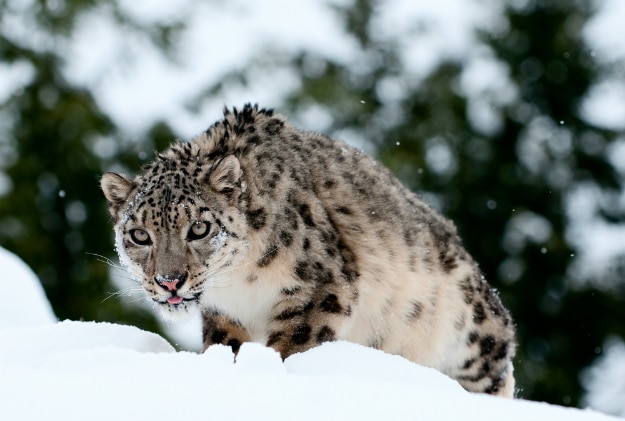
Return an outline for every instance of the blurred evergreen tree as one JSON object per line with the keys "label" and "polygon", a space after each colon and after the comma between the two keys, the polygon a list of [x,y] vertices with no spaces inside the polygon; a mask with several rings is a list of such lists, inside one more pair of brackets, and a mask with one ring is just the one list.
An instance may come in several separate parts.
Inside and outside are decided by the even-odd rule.
{"label": "blurred evergreen tree", "polygon": [[[0,101],[0,173],[4,173],[5,187],[0,197],[0,245],[19,255],[39,276],[56,314],[60,319],[93,320],[129,323],[157,332],[158,326],[152,314],[136,306],[126,306],[118,299],[105,299],[117,289],[109,283],[109,266],[104,262],[112,256],[112,237],[108,214],[99,189],[99,177],[103,170],[114,164],[138,168],[144,160],[137,152],[163,147],[175,137],[167,127],[159,122],[146,137],[134,143],[123,142],[114,123],[105,115],[87,89],[71,84],[63,74],[63,60],[56,48],[74,35],[75,25],[82,15],[108,3],[121,24],[139,31],[145,30],[120,13],[114,2],[97,2],[82,0],[20,2],[0,0],[0,65],[9,69],[15,68],[24,73],[26,82]],[[151,27],[149,36],[165,50],[172,27]],[[22,19],[34,25],[26,35],[15,30],[15,22]],[[39,44],[32,39],[46,39],[45,43]]]}
{"label": "blurred evergreen tree", "polygon": [[[418,34],[395,34],[396,39],[381,37],[375,26],[376,13],[384,4],[375,0],[356,0],[348,6],[334,6],[344,22],[346,32],[356,40],[360,48],[355,60],[342,62],[305,51],[294,57],[273,51],[273,66],[294,66],[303,84],[280,109],[303,121],[318,118],[330,120],[327,132],[345,140],[360,139],[367,150],[372,144],[379,158],[412,188],[423,193],[432,204],[456,222],[465,243],[493,286],[497,287],[516,320],[520,344],[515,366],[520,397],[577,406],[582,392],[578,373],[593,361],[608,335],[625,336],[625,296],[623,284],[617,294],[589,286],[574,289],[570,275],[575,253],[566,238],[569,221],[566,202],[578,186],[589,183],[608,195],[622,191],[622,181],[606,157],[609,146],[619,135],[592,125],[580,117],[579,107],[587,91],[603,72],[581,38],[581,29],[593,12],[593,2],[584,0],[506,1],[502,3],[502,20],[493,31],[477,34],[482,44],[463,60],[446,59],[424,80],[413,79],[402,58],[402,45],[396,40],[404,36],[403,45],[420,42]],[[267,63],[268,52],[263,52],[263,62],[249,64],[247,70],[231,75],[230,83],[249,84],[257,66]],[[622,210],[612,202],[612,207],[604,206],[599,217],[619,224]],[[477,94],[465,81],[471,71],[488,80]],[[228,87],[219,84],[206,92],[214,96]]]}
{"label": "blurred evergreen tree", "polygon": [[[520,8],[506,7],[509,30],[496,34],[484,34],[485,41],[510,71],[510,76],[518,90],[517,101],[502,109],[503,128],[488,139],[493,158],[487,164],[488,171],[468,185],[466,174],[458,180],[459,190],[470,196],[495,193],[496,212],[477,212],[469,205],[470,216],[462,221],[473,248],[486,256],[483,263],[486,270],[497,271],[518,322],[522,347],[519,356],[519,379],[528,397],[552,402],[577,405],[580,397],[579,372],[595,358],[608,335],[625,336],[625,305],[625,295],[592,288],[573,288],[571,268],[575,256],[565,237],[571,221],[567,218],[567,200],[578,186],[589,183],[606,194],[622,191],[622,181],[608,160],[609,145],[617,139],[618,134],[596,127],[580,117],[580,104],[594,82],[600,79],[602,70],[581,38],[583,26],[592,14],[594,2],[569,0],[529,2]],[[505,240],[497,254],[488,253],[490,239],[479,238],[485,227],[492,227],[512,237],[522,224],[521,213],[528,215],[526,225],[542,220],[549,235],[538,232],[541,241],[529,237],[521,244]],[[519,273],[509,280],[505,265],[518,261]],[[479,164],[468,157],[465,161],[471,168]],[[459,209],[453,213],[460,217],[465,210]]]}

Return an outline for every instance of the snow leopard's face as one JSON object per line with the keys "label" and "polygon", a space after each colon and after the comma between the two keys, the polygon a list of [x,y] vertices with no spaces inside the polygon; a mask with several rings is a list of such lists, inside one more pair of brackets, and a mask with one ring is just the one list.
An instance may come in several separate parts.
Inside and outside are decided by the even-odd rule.
{"label": "snow leopard's face", "polygon": [[127,267],[132,276],[140,280],[149,298],[155,302],[165,315],[173,315],[185,312],[199,304],[203,293],[209,293],[210,287],[218,287],[224,275],[242,259],[247,251],[247,226],[245,216],[239,209],[241,198],[240,168],[237,158],[229,156],[205,168],[193,160],[183,163],[164,157],[147,167],[144,173],[133,181],[120,174],[107,173],[103,176],[101,184],[109,205],[109,209],[115,222],[116,247],[122,264]]}

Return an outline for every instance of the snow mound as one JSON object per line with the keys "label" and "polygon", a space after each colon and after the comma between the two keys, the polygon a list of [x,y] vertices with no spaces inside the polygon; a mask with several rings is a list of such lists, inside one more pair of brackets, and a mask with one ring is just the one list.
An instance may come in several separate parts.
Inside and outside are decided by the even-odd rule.
{"label": "snow mound", "polygon": [[0,279],[0,285],[4,285],[4,289],[13,291],[20,299],[10,300],[4,300],[0,309],[0,329],[15,326],[35,326],[55,323],[57,320],[37,276],[22,260],[12,253],[0,246],[0,263],[3,273]]}
{"label": "snow mound", "polygon": [[[340,341],[328,343],[303,353],[292,355],[284,361],[289,373],[301,375],[318,375],[334,377],[341,376],[353,377],[357,380],[369,378],[379,382],[385,382],[413,384],[417,381],[419,385],[428,389],[456,393],[468,393],[455,381],[445,376],[433,369],[417,365],[400,356],[387,354],[381,351],[345,342]],[[323,364],[318,364],[321,359]]]}
{"label": "snow mound", "polygon": [[543,420],[564,419],[574,421],[608,420],[612,418],[597,413],[523,401],[471,394],[460,388],[456,382],[433,370],[416,365],[402,358],[346,342],[329,343],[283,360],[275,350],[249,342],[242,346],[236,360],[230,348],[220,345],[211,347],[203,354],[176,351],[160,336],[131,327],[102,323],[66,322],[57,325],[7,329],[0,332],[0,406],[7,419],[85,420],[152,420],[184,417],[189,419],[296,420],[461,419],[470,421],[496,417],[511,420]]}
{"label": "snow mound", "polygon": [[74,355],[80,350],[84,354],[103,348],[113,348],[131,350],[138,352],[175,352],[174,348],[163,338],[153,333],[143,331],[135,327],[104,323],[64,321],[50,326],[8,328],[0,331],[0,343],[11,345],[0,348],[0,360],[4,362],[24,363],[28,365],[37,365],[45,363],[47,359],[54,358],[67,353]]}
{"label": "snow mound", "polygon": [[616,419],[595,412],[564,408],[552,405],[466,393],[455,381],[434,370],[416,365],[403,358],[347,342],[327,343],[303,353],[290,356],[284,362],[274,349],[252,343],[243,344],[236,358],[229,347],[218,345],[211,347],[202,354],[175,351],[171,345],[160,336],[134,327],[105,323],[66,321],[52,325],[53,316],[33,275],[14,256],[1,253],[0,267],[7,261],[15,265],[10,268],[15,293],[37,306],[35,318],[32,311],[1,310],[9,327],[0,330],[0,418],[8,420],[158,420],[162,419],[309,420],[402,420],[425,419],[480,421],[485,419],[532,420],[598,421]]}

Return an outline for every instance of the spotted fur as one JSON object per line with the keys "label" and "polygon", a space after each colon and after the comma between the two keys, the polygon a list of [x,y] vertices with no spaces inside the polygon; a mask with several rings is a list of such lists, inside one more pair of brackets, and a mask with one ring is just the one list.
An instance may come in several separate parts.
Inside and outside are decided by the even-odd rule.
{"label": "spotted fur", "polygon": [[222,119],[190,142],[178,142],[158,156],[133,180],[120,174],[106,173],[101,182],[115,226],[116,244],[122,262],[140,279],[147,294],[166,315],[180,315],[198,307],[202,312],[204,347],[217,343],[230,345],[236,352],[244,341],[260,342],[276,349],[284,358],[327,341],[346,340],[370,346],[440,370],[458,381],[470,391],[513,396],[514,386],[511,361],[515,351],[514,329],[509,314],[463,246],[452,223],[438,214],[395,178],[387,169],[361,152],[326,136],[296,130],[273,112],[248,105],[240,110],[226,110]]}

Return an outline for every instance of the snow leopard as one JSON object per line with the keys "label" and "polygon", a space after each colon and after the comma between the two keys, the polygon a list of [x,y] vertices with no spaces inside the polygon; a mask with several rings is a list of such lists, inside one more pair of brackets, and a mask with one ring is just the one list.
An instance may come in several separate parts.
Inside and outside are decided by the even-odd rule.
{"label": "snow leopard", "polygon": [[385,351],[437,370],[458,381],[467,391],[513,397],[515,384],[512,361],[516,349],[515,328],[509,313],[461,242],[456,226],[403,184],[386,167],[358,149],[322,134],[296,129],[275,111],[248,104],[241,108],[226,108],[222,118],[190,141],[176,141],[133,177],[107,171],[100,181],[114,225],[115,245],[121,262],[142,285],[148,297],[164,316],[175,317],[201,311],[204,349],[216,343],[230,346],[235,354],[243,342],[254,341],[275,349],[284,358],[330,341],[348,341]]}

